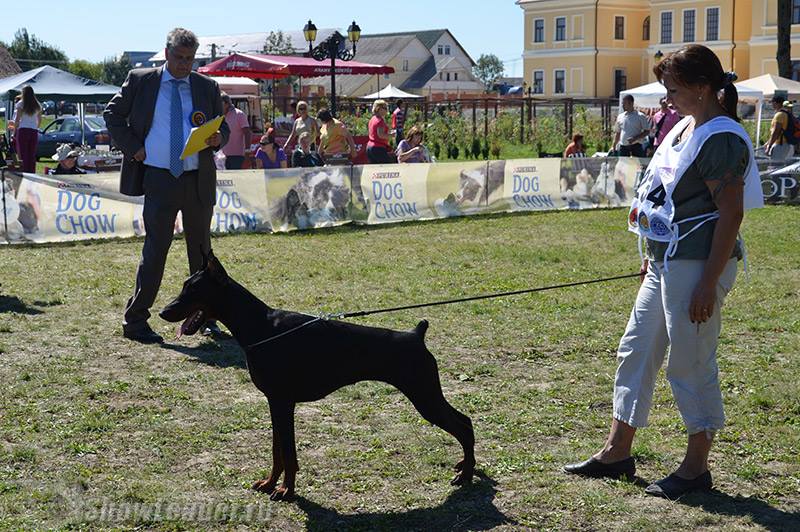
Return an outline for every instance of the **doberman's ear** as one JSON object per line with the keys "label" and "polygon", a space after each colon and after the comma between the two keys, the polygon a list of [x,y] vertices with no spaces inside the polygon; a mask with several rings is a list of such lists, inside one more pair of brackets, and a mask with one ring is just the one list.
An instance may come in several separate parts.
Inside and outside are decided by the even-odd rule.
{"label": "doberman's ear", "polygon": [[226,284],[230,281],[227,273],[220,262],[214,255],[212,251],[209,251],[207,258],[207,264],[205,269],[210,272],[215,280],[221,284]]}

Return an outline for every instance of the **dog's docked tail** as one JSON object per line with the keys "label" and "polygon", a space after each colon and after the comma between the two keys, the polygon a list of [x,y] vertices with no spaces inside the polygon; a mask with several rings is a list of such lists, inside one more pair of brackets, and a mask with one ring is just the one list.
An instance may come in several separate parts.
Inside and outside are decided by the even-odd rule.
{"label": "dog's docked tail", "polygon": [[424,337],[429,325],[428,320],[421,320],[417,325],[413,331],[418,335],[421,340],[424,340]]}

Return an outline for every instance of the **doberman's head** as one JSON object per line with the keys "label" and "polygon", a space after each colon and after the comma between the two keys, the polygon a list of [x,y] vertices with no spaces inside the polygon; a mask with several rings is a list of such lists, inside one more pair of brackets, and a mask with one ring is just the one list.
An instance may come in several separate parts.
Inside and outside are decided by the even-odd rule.
{"label": "doberman's head", "polygon": [[164,307],[159,314],[161,318],[169,322],[177,322],[181,320],[185,320],[180,328],[180,334],[193,335],[206,321],[218,318],[216,309],[222,298],[222,294],[231,281],[223,267],[210,251],[204,258],[204,264],[203,268],[191,276],[184,282],[182,290],[178,297]]}

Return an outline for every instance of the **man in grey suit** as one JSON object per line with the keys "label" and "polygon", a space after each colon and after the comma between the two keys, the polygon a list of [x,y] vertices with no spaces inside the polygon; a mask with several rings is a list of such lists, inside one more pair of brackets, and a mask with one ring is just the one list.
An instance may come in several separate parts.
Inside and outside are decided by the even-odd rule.
{"label": "man in grey suit", "polygon": [[137,272],[135,289],[125,308],[123,323],[123,336],[142,343],[159,343],[164,340],[148,324],[149,310],[154,302],[162,280],[166,259],[172,241],[177,213],[181,210],[190,270],[193,274],[202,267],[203,255],[210,250],[210,224],[216,197],[216,169],[212,153],[227,142],[229,130],[224,120],[218,131],[206,140],[207,148],[181,161],[180,155],[191,128],[222,114],[221,94],[216,82],[191,70],[199,41],[194,33],[178,27],[168,34],[165,52],[167,61],[163,67],[131,70],[120,90],[107,105],[104,116],[109,132],[124,154],[119,190],[124,194],[134,196],[145,195],[143,214],[146,236]]}

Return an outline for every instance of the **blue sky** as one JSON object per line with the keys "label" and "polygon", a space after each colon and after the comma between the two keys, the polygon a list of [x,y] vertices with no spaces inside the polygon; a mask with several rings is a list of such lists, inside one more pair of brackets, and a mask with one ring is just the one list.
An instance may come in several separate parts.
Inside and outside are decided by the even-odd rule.
{"label": "blue sky", "polygon": [[[165,34],[174,26],[183,26],[200,35],[234,34],[285,29],[300,29],[310,17],[317,27],[338,27],[345,30],[354,18],[365,34],[428,29],[448,28],[475,60],[483,53],[494,53],[504,62],[507,76],[522,76],[523,26],[523,13],[513,0],[486,0],[479,2],[452,0],[411,0],[391,2],[352,0],[331,1],[309,0],[294,2],[263,0],[253,2],[142,0],[123,2],[116,0],[76,0],[71,2],[44,0],[29,3],[18,0],[11,0],[2,10],[4,23],[0,26],[0,40],[10,43],[17,28],[24,27],[39,38],[62,49],[70,59],[85,59],[95,61],[114,56],[125,50],[156,50],[163,46]],[[219,7],[228,4],[242,7]]]}

